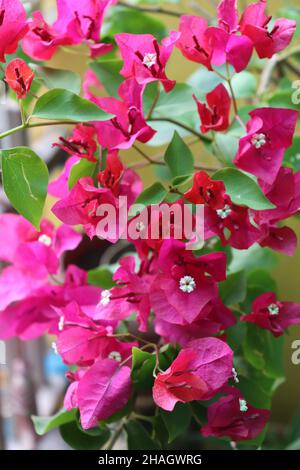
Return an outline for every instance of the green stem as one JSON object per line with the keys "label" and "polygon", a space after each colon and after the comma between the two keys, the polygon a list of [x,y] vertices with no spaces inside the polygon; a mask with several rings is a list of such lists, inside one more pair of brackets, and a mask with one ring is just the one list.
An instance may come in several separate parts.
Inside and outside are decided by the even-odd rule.
{"label": "green stem", "polygon": [[168,122],[184,129],[188,132],[198,137],[199,139],[200,140],[207,143],[211,143],[212,141],[212,139],[202,134],[201,134],[188,126],[182,123],[171,118],[163,117],[159,118],[152,118],[151,121],[164,122]]}
{"label": "green stem", "polygon": [[79,123],[80,122],[70,121],[54,121],[50,122],[34,123],[30,124],[27,119],[27,121],[20,125],[14,128],[8,130],[0,134],[0,140],[17,132],[19,132],[25,129],[29,129],[32,128],[49,126],[60,125],[74,125]]}
{"label": "green stem", "polygon": [[160,95],[159,87],[157,85],[156,94],[154,98],[153,102],[147,116],[147,119],[145,120],[151,120],[152,115],[158,100]]}
{"label": "green stem", "polygon": [[171,16],[178,17],[180,17],[185,14],[181,12],[178,12],[163,8],[159,7],[154,7],[156,8],[150,7],[145,7],[134,5],[132,5],[122,1],[119,1],[118,4],[119,5],[129,9],[131,9],[142,12],[151,13],[161,14]]}

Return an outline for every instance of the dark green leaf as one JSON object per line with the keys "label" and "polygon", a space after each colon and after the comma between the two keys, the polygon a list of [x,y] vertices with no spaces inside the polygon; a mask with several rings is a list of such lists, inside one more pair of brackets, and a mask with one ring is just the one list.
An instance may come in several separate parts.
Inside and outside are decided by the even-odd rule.
{"label": "dark green leaf", "polygon": [[241,302],[245,299],[246,293],[246,278],[244,272],[237,272],[229,275],[225,281],[220,283],[219,287],[220,289],[220,295],[223,301],[227,305],[232,305],[237,304]]}
{"label": "dark green leaf", "polygon": [[63,409],[54,415],[49,417],[37,416],[32,416],[32,419],[36,433],[39,435],[43,435],[52,430],[64,424],[75,421],[76,415],[76,409],[69,411]]}
{"label": "dark green leaf", "polygon": [[238,170],[233,168],[226,168],[216,172],[213,176],[213,179],[224,181],[227,193],[231,198],[234,203],[241,205],[245,205],[253,209],[258,210],[270,209],[274,207],[268,199],[264,195],[255,180]]}
{"label": "dark green leaf", "polygon": [[189,148],[182,139],[179,134],[175,131],[173,138],[168,147],[165,154],[164,159],[166,163],[170,170],[172,176],[175,177],[180,176],[187,175],[192,173],[194,168],[194,159],[192,153]]}
{"label": "dark green leaf", "polygon": [[128,446],[128,450],[156,450],[160,448],[159,443],[151,438],[149,433],[141,423],[135,420],[132,420],[126,424],[125,429],[126,429]]}
{"label": "dark green leaf", "polygon": [[177,437],[186,432],[190,424],[191,420],[191,411],[189,405],[180,403],[177,403],[173,411],[169,412],[162,410],[160,412],[169,436],[168,442],[170,443],[176,439]]}
{"label": "dark green leaf", "polygon": [[6,194],[11,203],[16,210],[27,219],[38,229],[44,206],[47,193],[48,181],[48,170],[45,162],[38,157],[31,149],[24,147],[18,147],[1,151],[3,187]]}
{"label": "dark green leaf", "polygon": [[142,192],[135,202],[135,204],[142,204],[146,206],[159,204],[163,201],[166,196],[168,192],[163,186],[160,182],[156,182]]}
{"label": "dark green leaf", "polygon": [[98,78],[110,96],[119,98],[118,89],[120,85],[124,79],[119,73],[123,65],[123,61],[116,59],[112,59],[108,60],[101,60],[97,62],[91,62],[90,67],[95,73]]}
{"label": "dark green leaf", "polygon": [[86,177],[90,177],[94,178],[96,175],[98,171],[98,162],[92,162],[86,159],[87,158],[82,158],[74,165],[73,165],[69,176],[68,183],[69,189],[71,189],[77,182],[80,178]]}
{"label": "dark green leaf", "polygon": [[112,279],[112,272],[107,268],[103,266],[102,266],[89,271],[88,272],[88,283],[102,288],[105,289],[109,289],[115,285],[115,283]]}
{"label": "dark green leaf", "polygon": [[80,122],[97,121],[104,121],[112,118],[112,115],[108,114],[103,111],[95,104],[65,89],[54,89],[47,92],[37,100],[32,116],[37,118],[49,120],[67,120]]}
{"label": "dark green leaf", "polygon": [[80,75],[74,72],[67,70],[63,70],[42,66],[35,64],[30,64],[30,67],[35,71],[35,76],[38,80],[42,81],[45,86],[49,89],[64,89],[68,90],[73,93],[79,94],[81,89],[81,80]]}
{"label": "dark green leaf", "polygon": [[94,434],[90,432],[85,432],[79,428],[76,422],[71,422],[65,424],[60,427],[60,433],[65,442],[69,445],[74,449],[81,450],[97,450],[101,449],[110,437],[110,432],[107,430],[103,430],[98,433]]}

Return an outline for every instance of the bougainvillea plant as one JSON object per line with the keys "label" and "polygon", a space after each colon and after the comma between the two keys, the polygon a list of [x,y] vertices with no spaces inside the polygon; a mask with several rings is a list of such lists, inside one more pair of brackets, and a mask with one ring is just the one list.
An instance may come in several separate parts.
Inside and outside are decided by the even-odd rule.
{"label": "bougainvillea plant", "polygon": [[[300,323],[300,304],[280,300],[270,272],[276,251],[292,256],[297,246],[296,234],[284,221],[300,213],[300,171],[297,147],[300,137],[295,136],[298,117],[297,105],[291,103],[290,60],[300,49],[291,43],[296,31],[296,20],[284,18],[274,19],[266,12],[266,2],[261,0],[238,12],[236,0],[221,0],[214,18],[177,13],[174,5],[171,10],[108,0],[57,0],[57,19],[50,25],[40,11],[26,12],[20,0],[0,0],[0,57],[4,83],[20,107],[21,124],[0,134],[1,139],[23,130],[42,126],[67,125],[68,134],[58,135],[52,146],[59,147],[66,157],[62,173],[48,184],[48,169],[42,158],[28,147],[5,148],[1,152],[3,190],[17,213],[0,214],[1,243],[0,258],[4,265],[0,278],[0,338],[30,340],[46,334],[54,335],[53,346],[69,369],[67,375],[68,385],[62,410],[50,419],[33,417],[39,434],[59,426],[65,441],[77,448],[112,449],[120,435],[127,434],[128,449],[168,449],[182,438],[187,446],[189,433],[194,429],[201,445],[212,442],[217,446],[258,448],[264,444],[273,393],[284,377],[281,364],[283,336],[289,326]],[[64,262],[64,252],[76,250],[84,237],[105,239],[115,247],[120,239],[127,239],[127,252],[121,252],[117,265],[100,266],[88,272]],[[46,63],[62,48],[75,57],[78,45],[86,52],[87,66],[82,85],[76,73],[49,68]],[[169,65],[175,53],[178,61],[196,69],[186,83],[178,83]],[[56,198],[52,211],[59,222],[55,225],[43,216],[46,194]],[[157,12],[175,18],[172,32],[155,16]],[[146,185],[139,174],[141,168],[149,168]],[[149,174],[156,180],[149,185]]]}

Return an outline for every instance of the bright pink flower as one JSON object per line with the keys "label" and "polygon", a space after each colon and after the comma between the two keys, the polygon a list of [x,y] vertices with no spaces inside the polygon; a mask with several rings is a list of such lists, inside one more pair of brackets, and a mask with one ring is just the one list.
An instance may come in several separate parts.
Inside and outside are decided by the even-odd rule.
{"label": "bright pink flower", "polygon": [[222,208],[215,210],[208,206],[205,206],[204,215],[204,227],[205,241],[215,235],[219,236],[223,245],[229,245],[237,249],[247,249],[260,239],[262,233],[261,229],[253,224],[250,217],[251,213],[247,207],[233,204],[228,196],[226,196]]}
{"label": "bright pink flower", "polygon": [[134,34],[122,33],[114,36],[125,64],[120,72],[125,78],[134,77],[140,85],[144,85],[153,81],[159,80],[162,84],[166,92],[171,91],[175,85],[176,82],[167,78],[165,71],[166,64],[171,54],[176,41],[179,37],[179,33],[171,32],[169,37],[163,39],[160,46],[155,37],[149,34]]}
{"label": "bright pink flower", "polygon": [[153,276],[143,272],[143,265],[138,273],[135,272],[135,260],[133,256],[126,256],[120,262],[120,266],[114,274],[113,279],[117,281],[118,287],[114,287],[108,291],[102,291],[102,298],[98,304],[95,319],[102,319],[120,321],[128,317],[136,312],[140,331],[147,331],[147,325],[150,312],[149,290]]}
{"label": "bright pink flower", "polygon": [[206,103],[202,103],[194,96],[197,106],[201,122],[201,132],[205,133],[212,130],[217,131],[224,131],[228,129],[229,125],[230,108],[231,104],[231,99],[226,89],[223,84],[219,84],[216,88],[206,95]]}
{"label": "bright pink flower", "polygon": [[253,303],[253,310],[251,314],[241,316],[241,321],[242,320],[257,324],[259,326],[272,332],[273,336],[281,336],[289,325],[296,324],[300,324],[300,303],[277,301],[275,294],[271,292],[260,295]]}
{"label": "bright pink flower", "polygon": [[191,189],[184,193],[184,197],[190,202],[194,204],[205,204],[209,205],[213,209],[220,209],[224,207],[225,197],[225,192],[226,192],[224,183],[222,181],[218,181],[212,180],[208,174],[204,171],[201,171],[194,174],[193,185]]}
{"label": "bright pink flower", "polygon": [[255,408],[244,400],[239,390],[231,387],[228,390],[228,395],[223,397],[208,407],[208,422],[201,430],[201,434],[205,437],[211,436],[218,437],[229,437],[234,441],[250,440],[258,436],[263,430],[269,418],[270,413],[269,410]]}
{"label": "bright pink flower", "polygon": [[251,118],[247,125],[247,135],[240,140],[239,149],[234,161],[236,166],[256,176],[269,184],[273,183],[279,171],[283,158],[284,150],[292,145],[293,135],[295,131],[298,116],[298,112],[290,109],[270,108],[260,108],[249,112]]}
{"label": "bright pink flower", "polygon": [[98,421],[104,420],[123,408],[126,404],[129,398],[131,390],[131,379],[130,381],[131,368],[126,365],[122,366],[116,361],[112,359],[101,359],[96,362],[87,370],[82,378],[79,382],[77,389],[77,401],[80,412],[80,418],[83,429],[88,429],[97,426]]}
{"label": "bright pink flower", "polygon": [[69,155],[87,159],[92,162],[96,162],[95,153],[97,149],[97,143],[95,138],[96,134],[95,128],[93,126],[89,126],[82,124],[78,124],[74,129],[71,136],[66,139],[63,137],[59,138],[60,142],[52,145],[59,147],[68,153]]}
{"label": "bright pink flower", "polygon": [[73,302],[61,309],[61,318],[59,323],[59,327],[57,343],[57,349],[66,364],[84,366],[92,365],[95,360],[99,358],[118,358],[119,362],[125,359],[131,354],[132,347],[138,345],[135,343],[123,343],[111,336],[113,327],[117,323],[112,321],[111,325],[107,326],[109,319],[105,319],[106,326],[98,321],[94,321],[83,312],[77,303]]}
{"label": "bright pink flower", "polygon": [[[118,194],[114,194],[110,187],[102,187],[104,188],[95,187],[93,179],[90,177],[81,178],[74,186],[66,197],[57,202],[52,209],[53,213],[62,221],[68,225],[73,225],[82,224],[90,238],[93,238],[96,234],[115,243],[119,238],[119,218],[117,215],[120,208],[119,201],[117,196],[126,196],[128,208],[132,205],[142,189],[142,184],[140,179],[136,173],[129,169],[125,169],[121,177]],[[98,225],[101,220],[105,218],[107,214],[99,215],[99,206],[107,204],[115,208],[116,215],[115,226],[111,232],[107,233],[103,231]]]}
{"label": "bright pink flower", "polygon": [[219,27],[209,27],[206,20],[200,17],[192,16],[181,16],[180,21],[179,30],[181,34],[176,44],[184,56],[190,60],[200,63],[207,67],[209,70],[213,70],[213,66],[221,66],[227,62],[233,66],[238,73],[247,67],[252,54],[253,46],[251,40],[245,36],[238,36],[224,27],[228,20],[227,16],[221,17],[225,10],[221,9],[219,13]]}
{"label": "bright pink flower", "polygon": [[240,31],[251,39],[260,58],[271,58],[274,54],[279,52],[285,48],[290,44],[296,28],[296,21],[282,18],[276,20],[272,28],[269,28],[269,24],[273,17],[266,15],[266,1],[260,0],[259,2],[250,5],[245,9],[240,22]]}
{"label": "bright pink flower", "polygon": [[285,254],[289,256],[293,256],[297,247],[297,236],[294,231],[290,228],[286,226],[282,227],[272,226],[263,226],[260,228],[265,228],[266,234],[260,239],[259,244],[263,247],[268,247],[274,250]]}
{"label": "bright pink flower", "polygon": [[187,250],[184,243],[176,240],[165,240],[159,252],[158,265],[159,271],[151,286],[150,297],[151,305],[157,317],[162,319],[167,322],[182,325],[193,323],[199,316],[206,305],[212,301],[217,300],[218,296],[217,282],[224,280],[226,277],[226,255],[223,253],[215,253],[206,255],[196,258],[191,251]]}
{"label": "bright pink flower", "polygon": [[95,88],[103,91],[104,87],[103,86],[96,75],[92,70],[89,69],[85,72],[82,85],[83,93],[83,97],[91,101],[97,102],[97,97],[92,93],[92,89]]}
{"label": "bright pink flower", "polygon": [[[3,339],[18,337],[24,340],[28,340],[36,338],[44,334],[49,331],[56,334],[58,330],[59,319],[61,315],[61,309],[73,301],[78,303],[85,314],[93,317],[96,306],[100,299],[101,289],[87,285],[87,273],[74,266],[69,266],[65,275],[65,282],[61,285],[52,285],[46,280],[42,283],[38,284],[35,279],[32,283],[31,289],[26,292],[18,302],[14,301],[0,313],[0,337]],[[18,290],[18,284],[23,278],[19,279],[16,275],[12,277],[13,288]]]}
{"label": "bright pink flower", "polygon": [[8,85],[17,95],[18,99],[22,99],[25,98],[29,91],[34,77],[34,73],[28,65],[21,59],[14,59],[7,65],[5,75],[5,80]]}
{"label": "bright pink flower", "polygon": [[106,11],[116,0],[86,0],[83,2],[75,2],[72,0],[57,0],[57,19],[52,26],[47,24],[39,11],[32,13],[33,19],[30,25],[30,31],[24,39],[22,45],[25,52],[31,57],[37,60],[49,60],[60,45],[74,45],[81,44],[84,40],[90,48],[91,57],[95,58],[110,51],[113,48],[111,44],[100,43],[100,31]]}
{"label": "bright pink flower", "polygon": [[177,343],[184,348],[191,340],[214,335],[232,326],[236,323],[236,318],[228,308],[218,299],[207,304],[201,311],[198,317],[191,323],[182,324],[172,323],[165,320],[163,315],[161,316],[155,315],[154,324],[156,333],[164,339],[166,343]]}
{"label": "bright pink flower", "polygon": [[59,46],[66,45],[72,45],[72,39],[70,35],[65,35],[46,23],[40,10],[32,13],[32,17],[29,24],[30,30],[23,39],[22,44],[22,48],[27,55],[33,59],[46,61],[51,59]]}
{"label": "bright pink flower", "polygon": [[110,149],[127,149],[131,147],[136,140],[145,143],[149,141],[156,132],[148,125],[144,117],[142,105],[142,98],[145,87],[138,84],[134,77],[124,81],[120,86],[118,91],[122,101],[112,97],[97,98],[95,101],[101,109],[116,116],[108,121],[98,122],[94,123],[98,134],[98,140],[103,147]]}
{"label": "bright pink flower", "polygon": [[181,350],[177,357],[167,370],[157,375],[153,388],[153,398],[157,406],[169,411],[173,410],[177,402],[182,402],[184,403],[196,400],[207,400],[211,398],[226,384],[232,373],[233,362],[233,353],[229,346],[224,342],[216,338],[211,337],[196,340],[191,342],[186,348]]}
{"label": "bright pink flower", "polygon": [[5,62],[5,55],[15,53],[19,42],[24,36],[28,30],[26,12],[22,3],[20,0],[1,0],[0,3],[0,62]]}
{"label": "bright pink flower", "polygon": [[238,29],[238,19],[237,0],[222,0],[217,8],[217,12],[219,27],[223,29],[228,32],[236,32]]}

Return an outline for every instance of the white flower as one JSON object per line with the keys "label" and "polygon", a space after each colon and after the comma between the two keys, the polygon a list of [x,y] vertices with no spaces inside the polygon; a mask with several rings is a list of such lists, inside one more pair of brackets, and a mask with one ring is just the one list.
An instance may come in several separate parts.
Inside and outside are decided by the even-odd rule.
{"label": "white flower", "polygon": [[105,306],[107,306],[110,302],[111,295],[112,295],[110,291],[108,290],[104,290],[103,292],[102,290],[101,296],[100,305]]}
{"label": "white flower", "polygon": [[54,351],[55,354],[58,354],[58,351],[56,342],[52,342],[51,346]]}
{"label": "white flower", "polygon": [[266,135],[262,133],[258,134],[256,134],[252,137],[251,142],[253,146],[257,149],[259,149],[264,145],[266,144]]}
{"label": "white flower", "polygon": [[270,315],[277,315],[279,314],[279,310],[280,310],[278,305],[274,303],[268,306],[268,310]]}
{"label": "white flower", "polygon": [[121,362],[122,358],[120,353],[117,351],[111,351],[109,355],[108,356],[109,359],[112,359],[118,361],[116,362]]}
{"label": "white flower", "polygon": [[235,368],[232,368],[233,378],[235,382],[235,383],[239,383],[239,380],[237,372]]}
{"label": "white flower", "polygon": [[50,247],[52,243],[52,240],[50,236],[49,238],[49,236],[45,234],[41,234],[38,239],[38,241],[46,246]]}
{"label": "white flower", "polygon": [[246,400],[242,399],[239,399],[239,404],[240,410],[241,412],[245,412],[248,411],[248,408]]}
{"label": "white flower", "polygon": [[144,56],[143,60],[143,64],[146,65],[147,68],[151,68],[152,66],[156,64],[157,55],[154,53],[146,53]]}
{"label": "white flower", "polygon": [[193,277],[187,275],[187,276],[182,277],[179,282],[179,289],[186,293],[190,293],[194,291],[196,287],[196,285],[195,281]]}
{"label": "white flower", "polygon": [[226,219],[231,213],[232,211],[229,205],[227,204],[221,209],[219,209],[216,211],[218,216],[222,219]]}

